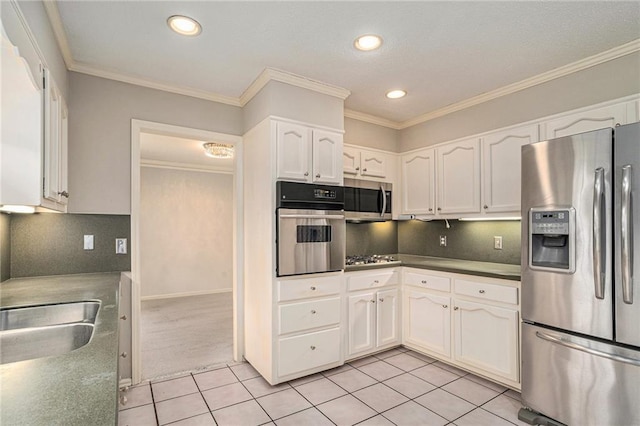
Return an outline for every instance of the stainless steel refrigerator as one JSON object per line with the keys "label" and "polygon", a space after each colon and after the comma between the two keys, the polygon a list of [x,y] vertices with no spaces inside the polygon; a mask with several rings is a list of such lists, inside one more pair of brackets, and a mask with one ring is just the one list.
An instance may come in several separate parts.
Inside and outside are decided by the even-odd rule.
{"label": "stainless steel refrigerator", "polygon": [[[574,425],[640,425],[640,123],[636,123],[532,144],[522,148],[522,350],[522,398],[524,407],[565,424]],[[520,410],[522,420],[536,418],[530,411]]]}

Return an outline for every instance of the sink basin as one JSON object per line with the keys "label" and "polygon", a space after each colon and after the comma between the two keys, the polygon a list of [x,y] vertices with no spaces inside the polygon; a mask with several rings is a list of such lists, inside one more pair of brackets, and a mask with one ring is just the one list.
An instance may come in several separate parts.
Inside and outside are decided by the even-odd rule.
{"label": "sink basin", "polygon": [[62,324],[77,323],[95,323],[95,319],[100,305],[100,301],[80,301],[75,302],[56,304],[41,305],[26,307],[8,308],[0,309],[0,331]]}
{"label": "sink basin", "polygon": [[0,364],[4,364],[38,358],[61,355],[85,346],[91,339],[97,314],[100,307],[100,301],[80,301],[75,302],[0,309]]}
{"label": "sink basin", "polygon": [[0,332],[0,364],[4,364],[38,358],[61,355],[83,347],[90,341],[94,328],[94,324],[84,323],[70,323],[40,327],[20,328]]}

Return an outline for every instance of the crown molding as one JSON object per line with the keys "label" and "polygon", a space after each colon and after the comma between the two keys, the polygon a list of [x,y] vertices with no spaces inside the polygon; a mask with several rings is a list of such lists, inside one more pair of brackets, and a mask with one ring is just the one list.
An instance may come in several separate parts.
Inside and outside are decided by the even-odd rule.
{"label": "crown molding", "polygon": [[349,109],[344,109],[344,115],[345,117],[385,127],[397,130],[401,129],[401,123],[380,117],[357,111]]}
{"label": "crown molding", "polygon": [[351,92],[346,89],[284,71],[267,67],[261,73],[240,96],[240,105],[245,106],[269,81],[277,81],[331,96],[339,98],[343,100],[347,98]]}
{"label": "crown molding", "polygon": [[400,123],[400,129],[404,129],[455,112],[504,96],[586,69],[618,58],[635,52],[640,51],[640,38],[603,52],[535,76],[497,89],[433,111]]}
{"label": "crown molding", "polygon": [[65,63],[68,69],[75,63],[72,54],[68,41],[68,40],[56,1],[42,1],[47,15]]}
{"label": "crown molding", "polygon": [[140,164],[142,167],[157,168],[175,170],[210,173],[227,174],[234,174],[234,164],[229,167],[217,166],[208,166],[189,163],[173,162],[169,161],[155,160],[141,159]]}
{"label": "crown molding", "polygon": [[222,95],[207,91],[173,85],[129,75],[123,73],[110,71],[77,62],[76,62],[68,69],[71,71],[122,82],[163,91],[192,97],[216,102],[234,106],[241,106],[238,99],[234,97]]}

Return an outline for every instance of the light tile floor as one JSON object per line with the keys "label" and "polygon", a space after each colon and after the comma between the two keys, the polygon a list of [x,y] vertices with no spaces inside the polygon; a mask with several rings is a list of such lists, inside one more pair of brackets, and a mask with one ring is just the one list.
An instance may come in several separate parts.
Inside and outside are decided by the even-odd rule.
{"label": "light tile floor", "polygon": [[120,426],[174,425],[191,426],[318,425],[421,425],[525,425],[516,418],[521,405],[518,393],[479,377],[404,348],[398,348],[357,360],[334,369],[271,387],[248,363],[232,364],[208,371],[194,373],[177,378],[140,385],[129,389],[126,393],[127,403],[120,406],[119,421]]}

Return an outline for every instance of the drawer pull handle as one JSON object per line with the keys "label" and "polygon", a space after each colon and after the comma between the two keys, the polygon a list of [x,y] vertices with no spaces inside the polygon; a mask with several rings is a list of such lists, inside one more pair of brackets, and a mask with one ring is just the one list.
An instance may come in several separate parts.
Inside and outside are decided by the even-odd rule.
{"label": "drawer pull handle", "polygon": [[320,174],[315,174],[317,175],[314,177],[319,178],[322,176]]}
{"label": "drawer pull handle", "polygon": [[442,305],[444,309],[445,307],[445,309],[448,308],[448,305],[444,304]]}
{"label": "drawer pull handle", "polygon": [[309,174],[309,172],[305,172],[304,175],[306,178]]}
{"label": "drawer pull handle", "polygon": [[123,315],[119,318],[122,320],[127,320],[127,316],[125,315]]}
{"label": "drawer pull handle", "polygon": [[384,299],[382,298],[379,299],[380,302],[384,302]]}
{"label": "drawer pull handle", "polygon": [[363,172],[367,172],[367,168],[365,168],[364,167]]}
{"label": "drawer pull handle", "polygon": [[454,307],[454,310],[457,310],[455,311],[459,310],[459,307],[455,306],[457,307]]}
{"label": "drawer pull handle", "polygon": [[312,350],[315,350],[316,348],[316,346],[312,346],[314,345],[310,346],[311,351]]}
{"label": "drawer pull handle", "polygon": [[374,283],[377,284],[379,283],[379,280],[374,280]]}
{"label": "drawer pull handle", "polygon": [[316,287],[315,286],[311,286],[310,289],[310,290],[315,291],[316,289]]}
{"label": "drawer pull handle", "polygon": [[485,290],[481,290],[483,289],[479,290],[480,295],[481,294],[484,294],[485,292]]}
{"label": "drawer pull handle", "polygon": [[427,284],[427,281],[426,280],[422,280],[421,283],[423,284]]}
{"label": "drawer pull handle", "polygon": [[316,314],[316,310],[311,310],[311,314]]}
{"label": "drawer pull handle", "polygon": [[356,167],[355,170],[358,171],[360,170],[360,167]]}

